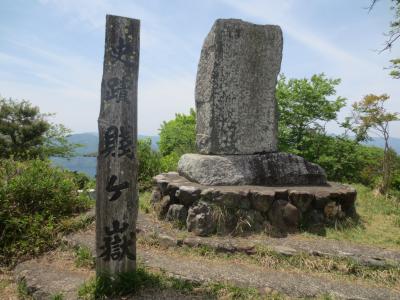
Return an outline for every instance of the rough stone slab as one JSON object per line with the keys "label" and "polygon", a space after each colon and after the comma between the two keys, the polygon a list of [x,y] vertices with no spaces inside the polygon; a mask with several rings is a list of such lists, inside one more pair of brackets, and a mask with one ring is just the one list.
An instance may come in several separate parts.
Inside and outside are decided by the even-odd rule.
{"label": "rough stone slab", "polygon": [[[15,268],[14,273],[17,281],[24,281],[26,285],[28,292],[33,298],[42,300],[53,299],[54,296],[58,294],[62,294],[62,299],[69,300],[73,300],[78,299],[78,290],[83,283],[91,277],[95,273],[92,271],[73,268],[73,261],[71,265],[58,262],[56,258],[42,257],[44,258],[27,261],[20,264]],[[92,235],[90,237],[93,241],[93,247],[90,249],[94,249],[94,231],[92,231]]]}
{"label": "rough stone slab", "polygon": [[178,173],[189,180],[204,185],[210,185],[214,186],[221,185],[259,185],[263,186],[290,185],[321,185],[326,184],[326,175],[324,170],[318,165],[311,163],[296,155],[278,152],[256,155],[226,155],[222,156],[218,155],[184,154],[180,159],[178,165]]}
{"label": "rough stone slab", "polygon": [[236,19],[217,19],[204,42],[198,67],[195,96],[197,117],[197,131],[196,140],[198,151],[204,154],[248,154],[277,151],[277,110],[275,96],[275,88],[282,58],[282,47],[283,41],[280,27],[273,25],[257,25]]}
{"label": "rough stone slab", "polygon": [[382,299],[400,299],[400,293],[396,291],[385,288],[372,287],[367,285],[336,280],[331,280],[324,278],[310,275],[266,269],[252,265],[238,264],[232,264],[231,262],[222,260],[218,261],[191,257],[187,258],[176,255],[166,255],[162,252],[147,249],[138,253],[148,267],[164,269],[168,274],[193,281],[210,283],[223,282],[238,286],[257,288],[261,290],[271,289],[293,297],[315,297],[324,294],[328,294],[340,299],[372,299],[377,300]]}

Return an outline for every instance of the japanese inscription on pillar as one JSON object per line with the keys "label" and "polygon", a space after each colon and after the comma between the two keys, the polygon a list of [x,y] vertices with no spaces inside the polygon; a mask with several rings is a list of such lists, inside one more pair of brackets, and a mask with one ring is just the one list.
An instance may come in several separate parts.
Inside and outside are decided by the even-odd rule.
{"label": "japanese inscription on pillar", "polygon": [[98,121],[99,135],[99,148],[97,160],[96,191],[96,268],[97,274],[107,273],[111,274],[132,271],[136,269],[136,224],[138,203],[137,180],[137,157],[136,153],[137,133],[137,87],[138,81],[140,20],[108,15],[106,19],[106,27],[105,50],[101,91],[101,107]]}

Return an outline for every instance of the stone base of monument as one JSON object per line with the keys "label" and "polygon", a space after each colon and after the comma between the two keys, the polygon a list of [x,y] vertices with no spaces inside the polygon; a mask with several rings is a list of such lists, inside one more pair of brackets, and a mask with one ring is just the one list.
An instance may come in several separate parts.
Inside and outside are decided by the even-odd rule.
{"label": "stone base of monument", "polygon": [[206,185],[190,181],[175,172],[170,172],[154,176],[155,186],[152,196],[152,203],[159,219],[164,219],[175,223],[200,236],[205,236],[213,234],[234,235],[246,232],[260,232],[265,231],[279,233],[294,232],[302,228],[322,228],[325,224],[332,223],[339,219],[355,215],[355,207],[356,191],[351,187],[337,183],[329,182],[323,185],[303,185],[269,186],[249,185],[217,186]]}
{"label": "stone base of monument", "polygon": [[178,165],[178,173],[191,181],[205,185],[260,185],[265,186],[278,185],[322,185],[327,183],[325,171],[319,165],[311,163],[299,156],[292,154],[281,152],[272,152],[263,154],[216,155],[184,154],[180,159]]}

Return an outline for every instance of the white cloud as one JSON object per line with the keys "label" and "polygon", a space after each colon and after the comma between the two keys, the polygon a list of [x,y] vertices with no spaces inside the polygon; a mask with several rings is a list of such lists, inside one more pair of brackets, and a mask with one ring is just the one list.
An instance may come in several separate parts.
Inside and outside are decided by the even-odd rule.
{"label": "white cloud", "polygon": [[369,63],[360,59],[356,56],[335,45],[328,40],[319,36],[312,31],[308,29],[302,24],[297,21],[295,15],[294,4],[293,0],[274,1],[254,0],[247,1],[237,0],[220,0],[224,3],[254,18],[256,18],[265,23],[272,23],[280,25],[284,33],[290,35],[290,37],[302,43],[306,46],[334,60],[344,63],[355,63],[361,65]]}

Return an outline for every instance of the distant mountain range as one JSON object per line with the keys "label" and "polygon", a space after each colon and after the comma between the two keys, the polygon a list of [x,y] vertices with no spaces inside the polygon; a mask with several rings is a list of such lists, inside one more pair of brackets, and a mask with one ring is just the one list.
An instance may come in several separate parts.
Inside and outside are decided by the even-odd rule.
{"label": "distant mountain range", "polygon": [[[91,154],[97,152],[98,148],[98,133],[81,133],[71,135],[68,140],[72,143],[82,144],[83,146],[78,148],[76,151],[77,156],[70,159],[58,158],[53,158],[52,160],[54,164],[73,171],[77,171],[85,173],[90,176],[94,177],[96,172],[96,157],[89,157],[84,155]],[[157,151],[158,147],[159,136],[151,136],[139,135],[138,137],[139,139],[150,138],[152,142],[152,148]],[[391,138],[389,142],[390,146],[398,153],[400,154],[400,138]],[[377,138],[371,138],[373,139],[365,144],[379,147],[384,147],[384,142],[383,138],[375,137]]]}

